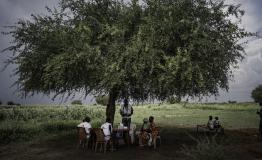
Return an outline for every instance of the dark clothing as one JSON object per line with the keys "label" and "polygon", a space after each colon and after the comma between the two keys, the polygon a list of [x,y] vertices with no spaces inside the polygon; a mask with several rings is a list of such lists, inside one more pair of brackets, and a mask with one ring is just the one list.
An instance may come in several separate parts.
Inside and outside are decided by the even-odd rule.
{"label": "dark clothing", "polygon": [[261,139],[262,141],[262,106],[259,112],[256,113],[260,115],[260,119],[259,130]]}
{"label": "dark clothing", "polygon": [[122,117],[122,122],[123,126],[125,126],[129,128],[130,128],[131,120],[131,118],[128,118]]}
{"label": "dark clothing", "polygon": [[260,123],[262,120],[262,106],[260,110],[258,113],[259,115],[260,113]]}
{"label": "dark clothing", "polygon": [[259,129],[261,133],[262,130],[262,106],[259,112],[256,113],[260,115],[260,122]]}
{"label": "dark clothing", "polygon": [[262,120],[260,118],[259,129],[260,133],[262,133]]}

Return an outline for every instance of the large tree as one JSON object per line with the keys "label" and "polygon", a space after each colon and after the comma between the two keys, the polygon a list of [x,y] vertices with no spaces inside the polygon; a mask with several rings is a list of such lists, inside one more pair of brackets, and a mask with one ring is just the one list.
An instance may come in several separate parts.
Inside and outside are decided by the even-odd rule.
{"label": "large tree", "polygon": [[142,2],[137,0],[128,1],[114,0],[61,0],[57,8],[52,10],[47,8],[49,15],[32,15],[32,20],[19,20],[15,26],[11,26],[9,34],[14,38],[13,45],[6,49],[14,53],[9,62],[17,64],[17,72],[19,89],[27,95],[40,92],[47,94],[53,93],[60,94],[72,94],[76,91],[83,91],[87,94],[109,94],[109,105],[107,109],[107,116],[114,120],[115,108],[115,101],[119,98],[127,97],[137,100],[144,100],[151,98],[162,100],[174,95],[180,97],[186,96],[199,97],[210,95],[217,95],[219,88],[228,90],[228,81],[232,75],[231,68],[237,66],[238,61],[242,59],[245,52],[243,46],[239,41],[252,35],[238,25],[244,12],[239,9],[239,5],[225,5],[224,0],[146,0]]}

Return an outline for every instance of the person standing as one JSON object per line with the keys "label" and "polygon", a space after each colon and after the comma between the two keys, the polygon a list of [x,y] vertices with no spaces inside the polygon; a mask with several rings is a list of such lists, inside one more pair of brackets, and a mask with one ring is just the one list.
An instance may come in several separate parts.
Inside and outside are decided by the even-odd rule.
{"label": "person standing", "polygon": [[261,108],[260,111],[259,111],[256,113],[260,115],[260,120],[259,129],[261,141],[262,141],[262,102],[259,103],[259,104]]}
{"label": "person standing", "polygon": [[130,128],[131,121],[131,117],[133,113],[133,109],[131,105],[128,103],[128,99],[124,99],[124,104],[122,104],[120,109],[120,113],[122,117],[122,124],[127,127]]}

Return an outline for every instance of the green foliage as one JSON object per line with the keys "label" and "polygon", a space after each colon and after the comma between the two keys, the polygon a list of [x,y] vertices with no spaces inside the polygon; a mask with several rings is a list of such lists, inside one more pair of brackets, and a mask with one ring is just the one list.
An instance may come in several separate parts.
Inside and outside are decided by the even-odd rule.
{"label": "green foliage", "polygon": [[109,100],[109,96],[97,96],[95,99],[97,104],[105,106],[107,106]]}
{"label": "green foliage", "polygon": [[237,103],[237,101],[228,101],[228,103]]}
{"label": "green foliage", "polygon": [[[128,96],[136,100],[145,100],[151,97],[162,100],[174,95],[182,97],[186,95],[200,97],[204,95],[217,95],[219,88],[228,89],[228,79],[232,74],[230,67],[235,67],[243,57],[244,49],[239,41],[252,35],[239,26],[240,19],[244,12],[240,10],[238,5],[225,5],[223,0],[181,0],[171,1],[145,0],[142,4],[137,0],[131,0],[129,4],[120,0],[99,0],[95,1],[73,0],[60,0],[59,6],[52,10],[48,8],[49,15],[32,15],[32,20],[19,20],[16,26],[9,27],[10,31],[3,34],[10,34],[13,38],[13,45],[5,49],[13,52],[10,62],[18,65],[16,73],[19,77],[17,82],[20,90],[27,94],[38,92],[62,94],[66,93],[71,94],[77,91],[83,91],[87,93],[108,93],[113,90],[121,97]],[[234,23],[230,17],[235,17],[238,21]]]}
{"label": "green foliage", "polygon": [[185,160],[225,160],[225,152],[224,147],[216,142],[215,137],[211,137],[213,138],[210,140],[207,138],[200,140],[195,139],[196,143],[197,142],[196,146],[192,147],[189,147],[184,145],[182,149],[181,148],[181,152],[184,156]]}
{"label": "green foliage", "polygon": [[8,105],[14,105],[16,104],[12,101],[8,101],[7,104]]}
{"label": "green foliage", "polygon": [[255,102],[260,103],[262,103],[262,85],[257,86],[252,92],[251,95]]}
{"label": "green foliage", "polygon": [[71,131],[75,129],[77,123],[79,123],[87,116],[91,117],[91,122],[94,128],[101,125],[101,121],[105,119],[104,115],[105,115],[103,108],[95,108],[75,106],[69,107],[55,106],[57,107],[51,106],[18,106],[14,107],[8,107],[0,109],[0,143],[8,143],[14,141],[20,141],[30,140],[38,136],[43,136],[43,134],[53,134],[59,133],[63,131]]}
{"label": "green foliage", "polygon": [[167,102],[171,104],[173,104],[181,102],[181,97],[176,96],[178,97],[172,96],[168,98],[167,97]]}
{"label": "green foliage", "polygon": [[82,101],[80,100],[75,100],[70,103],[73,105],[82,105]]}

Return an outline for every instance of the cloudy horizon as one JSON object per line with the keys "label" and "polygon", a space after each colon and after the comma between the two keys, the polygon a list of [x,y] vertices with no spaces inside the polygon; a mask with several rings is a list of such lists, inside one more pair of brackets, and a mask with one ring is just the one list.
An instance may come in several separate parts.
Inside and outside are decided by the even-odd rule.
{"label": "cloudy horizon", "polygon": [[[251,97],[251,91],[257,86],[262,83],[262,39],[254,39],[248,43],[245,49],[247,54],[244,60],[239,63],[239,68],[233,70],[234,76],[234,80],[229,83],[229,92],[220,91],[220,96],[216,97],[203,98],[203,102],[219,102],[236,101],[240,102],[253,101]],[[1,28],[0,31],[4,31],[2,26],[13,25],[19,19],[29,19],[32,13],[39,13],[44,14],[46,13],[45,6],[53,7],[57,4],[58,0],[0,0],[0,24]],[[52,96],[48,96],[40,94],[29,97],[26,99],[22,99],[18,97],[17,93],[15,93],[16,87],[9,88],[16,80],[18,76],[11,76],[16,66],[10,66],[0,73],[0,101],[5,103],[8,101],[24,104],[53,104],[70,103],[72,99],[66,101],[59,99],[52,100]],[[228,0],[227,2],[239,3],[242,4],[241,8],[245,10],[245,14],[242,19],[242,26],[248,31],[261,33],[262,29],[262,9],[262,0]],[[0,51],[9,46],[10,37],[2,35],[0,37]],[[74,99],[81,99],[84,103],[89,104],[94,103],[94,97],[88,96],[85,100],[79,92]],[[4,53],[0,53],[0,70],[2,70],[8,57],[8,52]]]}

